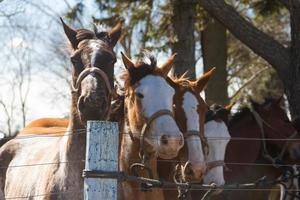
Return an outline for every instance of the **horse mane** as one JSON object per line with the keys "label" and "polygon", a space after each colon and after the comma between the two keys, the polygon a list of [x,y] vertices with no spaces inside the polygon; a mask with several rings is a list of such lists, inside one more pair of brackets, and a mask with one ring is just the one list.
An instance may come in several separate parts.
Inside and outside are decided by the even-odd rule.
{"label": "horse mane", "polygon": [[178,77],[178,76],[172,74],[170,77],[173,82],[180,85],[186,87],[190,87],[188,86],[192,85],[192,83],[187,76],[187,73],[184,73],[184,74]]}
{"label": "horse mane", "polygon": [[82,41],[86,39],[91,39],[96,38],[102,40],[106,42],[109,42],[110,40],[108,33],[108,27],[106,26],[101,25],[99,26],[95,26],[97,27],[93,31],[86,29],[77,29],[76,40],[77,38],[78,42]]}
{"label": "horse mane", "polygon": [[[137,61],[134,65],[134,67],[127,69],[129,70],[124,71],[122,75],[120,77],[123,81],[124,79],[124,87],[127,88],[134,85],[144,77],[150,74],[155,74],[155,72],[157,61],[155,57],[147,51],[143,51],[143,57],[138,60]],[[148,61],[147,63],[147,59],[151,62],[149,63]]]}
{"label": "horse mane", "polygon": [[76,39],[79,41],[77,42],[79,42],[86,39],[91,39],[95,38],[96,34],[92,31],[85,29],[77,29]]}
{"label": "horse mane", "polygon": [[[235,123],[240,120],[244,117],[250,113],[251,115],[251,111],[249,107],[245,106],[241,108],[240,107],[239,111],[234,114],[229,121],[229,126]],[[263,103],[259,103],[252,100],[249,101],[251,101],[251,105],[254,110],[258,106],[264,107],[269,105],[275,101],[277,99],[273,98],[265,98],[265,99]]]}

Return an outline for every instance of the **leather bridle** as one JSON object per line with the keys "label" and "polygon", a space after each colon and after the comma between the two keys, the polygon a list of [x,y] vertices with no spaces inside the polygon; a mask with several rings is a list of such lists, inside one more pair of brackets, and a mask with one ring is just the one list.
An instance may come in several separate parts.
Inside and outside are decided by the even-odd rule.
{"label": "leather bridle", "polygon": [[[130,137],[133,142],[139,141],[139,146],[140,144],[139,151],[139,156],[142,162],[138,163],[133,163],[130,167],[131,172],[135,175],[138,176],[138,169],[146,170],[149,178],[153,178],[153,173],[151,168],[149,165],[149,161],[150,157],[149,152],[145,152],[145,138],[151,125],[153,122],[155,120],[162,116],[169,116],[173,118],[174,120],[173,112],[167,109],[163,109],[159,110],[153,114],[148,118],[146,118],[145,122],[143,125],[139,138],[137,138],[130,130],[129,133]],[[142,184],[141,186],[142,190],[148,190],[146,189],[146,185]]]}
{"label": "leather bridle", "polygon": [[[252,110],[252,115],[253,115],[255,120],[259,127],[261,133],[262,141],[263,153],[263,157],[270,161],[275,167],[277,167],[278,161],[282,161],[284,154],[290,141],[288,140],[285,141],[285,143],[280,152],[276,157],[271,156],[267,148],[265,131],[264,130],[264,125],[268,127],[274,131],[277,132],[279,132],[276,130],[268,123],[254,110]],[[288,139],[292,139],[296,137],[298,133],[296,130],[292,135],[287,138]]]}
{"label": "leather bridle", "polygon": [[[114,91],[111,86],[109,79],[107,75],[104,71],[99,68],[94,67],[90,67],[85,69],[78,75],[77,81],[76,79],[75,85],[72,81],[71,86],[71,88],[72,92],[77,93],[81,90],[81,83],[84,78],[90,74],[94,73],[97,74],[104,80],[106,88],[108,91],[108,95],[106,98],[107,102],[111,102],[110,101],[113,95],[115,95]],[[108,113],[110,112],[111,104],[109,103],[107,109],[106,108],[106,113]]]}
{"label": "leather bridle", "polygon": [[96,73],[97,74],[104,80],[106,88],[107,88],[109,95],[112,94],[112,88],[109,81],[108,77],[104,71],[99,68],[94,67],[90,67],[83,70],[79,75],[76,81],[75,86],[73,82],[71,85],[73,93],[74,92],[78,92],[80,90],[81,86],[81,84],[80,84],[85,77],[92,73]]}
{"label": "leather bridle", "polygon": [[142,127],[141,132],[138,138],[130,131],[129,130],[130,139],[131,137],[132,141],[136,141],[138,139],[138,140],[140,144],[140,149],[139,154],[142,160],[143,155],[144,157],[145,155],[145,138],[148,131],[150,127],[154,120],[155,120],[162,116],[169,116],[173,118],[175,121],[174,117],[173,112],[167,109],[162,109],[157,111],[148,118],[147,117]]}
{"label": "leather bridle", "polygon": [[[190,137],[191,136],[198,136],[200,138],[202,145],[204,153],[205,159],[208,156],[209,148],[208,144],[207,139],[206,137],[200,135],[199,131],[194,130],[190,130],[186,132],[185,137],[186,138]],[[220,167],[219,166],[225,167],[225,163],[224,160],[216,160],[214,161],[210,161],[206,163],[206,173],[210,170],[216,167]]]}

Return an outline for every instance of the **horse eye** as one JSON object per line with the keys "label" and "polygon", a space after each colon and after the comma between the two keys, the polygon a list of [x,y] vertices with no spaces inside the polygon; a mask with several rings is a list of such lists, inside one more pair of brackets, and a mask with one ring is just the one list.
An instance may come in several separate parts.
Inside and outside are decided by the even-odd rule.
{"label": "horse eye", "polygon": [[135,93],[137,97],[141,99],[144,98],[144,95],[138,92]]}

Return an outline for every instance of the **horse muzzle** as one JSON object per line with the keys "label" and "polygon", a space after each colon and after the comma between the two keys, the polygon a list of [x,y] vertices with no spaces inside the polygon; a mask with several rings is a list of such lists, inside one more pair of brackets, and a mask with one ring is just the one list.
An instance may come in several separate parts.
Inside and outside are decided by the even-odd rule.
{"label": "horse muzzle", "polygon": [[164,134],[160,137],[158,154],[161,158],[165,159],[169,159],[173,158],[177,156],[179,151],[183,146],[184,144],[184,140],[182,134],[180,133],[181,134],[176,134],[176,136],[167,134]]}

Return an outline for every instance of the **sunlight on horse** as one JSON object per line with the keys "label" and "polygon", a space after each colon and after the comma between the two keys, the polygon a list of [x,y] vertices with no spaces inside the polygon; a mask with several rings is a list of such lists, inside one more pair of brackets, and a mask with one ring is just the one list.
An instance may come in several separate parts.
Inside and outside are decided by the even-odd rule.
{"label": "sunlight on horse", "polygon": [[[31,199],[83,199],[83,180],[81,173],[84,168],[84,164],[86,144],[86,120],[103,120],[108,117],[112,94],[113,72],[114,70],[115,54],[112,50],[121,34],[121,25],[119,24],[109,32],[101,30],[101,34],[85,29],[81,29],[75,30],[68,26],[62,21],[64,30],[71,44],[72,79],[71,88],[71,107],[70,118],[68,122],[57,122],[56,128],[48,127],[36,127],[37,124],[43,125],[47,124],[46,120],[41,120],[29,125],[28,129],[23,131],[15,138],[7,142],[0,150],[0,161],[1,165],[0,178],[0,199],[17,197]],[[54,137],[39,137],[38,135],[45,134],[45,130]],[[57,126],[69,124],[67,130],[63,127]],[[21,137],[28,134],[36,136],[34,137]],[[27,167],[12,167],[24,165]]]}
{"label": "sunlight on horse", "polygon": [[[124,77],[125,81],[125,105],[127,112],[128,132],[131,137],[122,136],[120,159],[120,169],[130,174],[132,173],[130,169],[134,163],[144,159],[147,166],[153,173],[154,178],[158,178],[156,170],[156,160],[158,156],[168,159],[174,158],[183,145],[183,136],[175,122],[172,111],[174,90],[165,80],[172,66],[173,58],[172,56],[162,68],[157,68],[156,63],[156,59],[146,51],[144,61],[139,61],[135,64],[122,53],[122,58],[127,71]],[[138,184],[125,182],[122,184],[124,199],[163,199],[163,194],[161,189],[154,189],[146,193],[138,190]]]}

